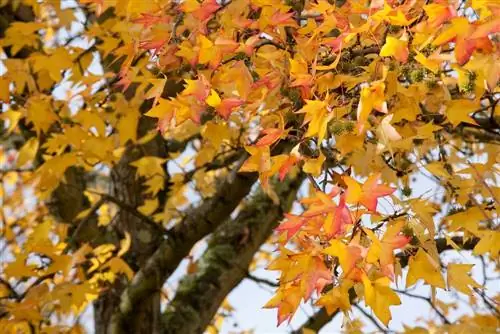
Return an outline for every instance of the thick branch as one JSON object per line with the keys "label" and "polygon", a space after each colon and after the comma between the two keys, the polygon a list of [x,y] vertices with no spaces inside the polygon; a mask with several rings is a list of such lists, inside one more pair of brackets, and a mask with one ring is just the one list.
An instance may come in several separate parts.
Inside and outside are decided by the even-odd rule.
{"label": "thick branch", "polygon": [[[463,237],[459,236],[456,236],[451,238],[454,243],[463,250],[472,250],[476,246],[479,241],[479,238],[472,238],[465,241]],[[448,244],[446,238],[439,238],[435,240],[437,250],[438,254],[448,250],[454,250],[453,246]],[[401,267],[403,268],[407,266],[410,258],[410,254],[406,253],[400,253],[395,256],[399,259]]]}
{"label": "thick branch", "polygon": [[276,191],[280,201],[279,205],[261,191],[250,200],[248,205],[243,209],[235,219],[227,221],[217,229],[210,241],[207,249],[198,263],[198,271],[182,280],[176,295],[162,317],[163,323],[163,333],[201,333],[211,321],[227,294],[247,276],[249,266],[256,252],[267,239],[282,218],[284,213],[289,211],[303,180],[302,175],[294,179],[290,179],[276,185]]}
{"label": "thick branch", "polygon": [[327,324],[336,316],[340,313],[340,310],[338,309],[331,314],[329,314],[324,307],[320,309],[310,317],[308,319],[301,327],[291,333],[294,334],[302,334],[306,329],[311,330],[317,333],[322,328]]}
{"label": "thick branch", "polygon": [[144,266],[135,276],[121,296],[119,305],[110,324],[110,333],[126,332],[127,320],[140,305],[142,300],[158,290],[177,267],[181,260],[187,255],[194,244],[212,231],[219,225],[226,220],[243,198],[247,195],[257,178],[257,174],[239,173],[235,177],[226,179],[219,187],[214,196],[206,200],[198,207],[192,209],[187,212],[184,219],[169,231],[168,237],[148,260]]}

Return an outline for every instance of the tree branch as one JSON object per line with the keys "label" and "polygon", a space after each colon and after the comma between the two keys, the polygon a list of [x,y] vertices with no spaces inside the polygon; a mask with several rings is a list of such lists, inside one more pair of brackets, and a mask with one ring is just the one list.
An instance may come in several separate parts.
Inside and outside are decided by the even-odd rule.
{"label": "tree branch", "polygon": [[275,190],[281,202],[277,204],[262,191],[255,195],[242,210],[235,219],[227,221],[217,229],[209,242],[208,248],[198,262],[198,271],[182,280],[175,297],[168,306],[162,317],[163,323],[163,333],[201,333],[208,325],[226,296],[248,275],[248,268],[256,252],[267,239],[282,218],[284,213],[289,211],[303,180],[303,174],[296,178],[287,180],[276,185]]}
{"label": "tree branch", "polygon": [[310,317],[308,319],[305,323],[296,330],[295,330],[290,334],[302,334],[305,329],[314,330],[312,331],[317,332],[336,317],[340,313],[339,308],[331,314],[329,314],[324,307],[320,309]]}
{"label": "tree branch", "polygon": [[436,313],[442,320],[445,324],[449,324],[451,323],[446,317],[434,304],[431,299],[431,298],[418,295],[416,295],[406,292],[407,291],[396,290],[396,292],[410,297],[426,301],[429,305]]}
{"label": "tree branch", "polygon": [[121,293],[120,303],[115,312],[109,326],[109,333],[115,333],[126,332],[128,318],[136,309],[140,307],[141,301],[160,289],[163,284],[190,250],[194,244],[212,231],[219,225],[226,220],[243,198],[247,195],[257,178],[257,173],[238,173],[232,181],[230,177],[222,183],[213,197],[206,200],[198,207],[190,209],[183,220],[168,231],[168,236],[154,253],[147,261],[143,267],[134,277],[127,288]]}
{"label": "tree branch", "polygon": [[361,307],[357,304],[352,305],[356,308],[378,328],[381,332],[386,333],[389,331],[381,325],[380,324],[373,316],[369,314]]}

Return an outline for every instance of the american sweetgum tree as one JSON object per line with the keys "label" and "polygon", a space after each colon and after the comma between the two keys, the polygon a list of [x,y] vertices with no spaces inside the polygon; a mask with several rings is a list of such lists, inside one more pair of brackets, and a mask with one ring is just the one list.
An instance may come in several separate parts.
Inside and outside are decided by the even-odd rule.
{"label": "american sweetgum tree", "polygon": [[[276,312],[278,325],[291,320],[302,303],[313,303],[315,312],[296,332],[315,333],[335,317],[344,317],[342,331],[359,333],[367,323],[383,332],[402,323],[390,315],[396,308],[405,309],[403,297],[421,300],[431,312],[408,308],[405,312],[421,314],[420,328],[404,327],[408,332],[492,332],[499,328],[498,290],[485,288],[498,283],[499,227],[499,152],[500,4],[494,0],[451,1],[443,0],[268,0],[152,0],[1,0],[0,5],[1,202],[0,331],[7,333],[81,333],[84,309],[93,306],[95,333],[216,333],[239,305],[228,305],[227,296],[245,278],[273,288],[274,295],[260,312]],[[275,281],[252,274],[257,267],[277,272],[279,279]],[[181,263],[188,263],[178,284],[166,284]]]}

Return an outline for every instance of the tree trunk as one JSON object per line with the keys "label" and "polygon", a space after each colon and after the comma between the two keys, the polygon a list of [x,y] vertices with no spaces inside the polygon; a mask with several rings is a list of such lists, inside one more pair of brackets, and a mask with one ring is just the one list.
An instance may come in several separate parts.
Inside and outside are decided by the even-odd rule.
{"label": "tree trunk", "polygon": [[[136,208],[143,204],[144,198],[142,180],[136,177],[136,169],[129,164],[145,156],[155,156],[161,158],[166,158],[167,154],[163,140],[158,134],[156,138],[141,146],[129,146],[119,162],[111,172],[112,187],[111,192],[116,199],[129,207]],[[122,208],[112,224],[119,234],[123,236],[127,233],[131,236],[131,247],[124,258],[134,272],[138,271],[157,248],[163,239],[163,229],[160,224],[156,226],[147,223],[143,220]],[[141,302],[128,327],[129,333],[159,333],[160,303],[160,291],[157,291]],[[96,301],[94,308],[96,333],[101,334],[108,333],[108,327],[115,309],[117,308],[120,302],[120,296],[128,283],[124,277],[116,281],[112,287]],[[141,118],[138,131],[138,136],[142,136],[155,126],[151,119]]]}

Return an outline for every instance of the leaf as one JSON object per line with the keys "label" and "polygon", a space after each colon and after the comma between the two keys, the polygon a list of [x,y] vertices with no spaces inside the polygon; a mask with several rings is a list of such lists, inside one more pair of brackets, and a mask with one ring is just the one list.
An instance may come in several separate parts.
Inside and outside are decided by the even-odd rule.
{"label": "leaf", "polygon": [[230,142],[231,136],[230,130],[226,124],[209,121],[204,126],[201,131],[201,135],[202,135],[204,139],[210,141],[214,148],[219,148],[222,144],[226,142]]}
{"label": "leaf", "polygon": [[275,295],[262,307],[265,308],[278,308],[277,320],[278,326],[285,321],[288,320],[290,321],[293,315],[296,311],[302,299],[299,286],[294,286],[284,289],[279,289]]}
{"label": "leaf", "polygon": [[490,256],[493,260],[498,257],[500,253],[500,232],[496,231],[485,231],[480,233],[480,240],[478,244],[474,247],[473,254],[476,255],[482,255],[490,252]]}
{"label": "leaf", "polygon": [[400,39],[391,36],[387,36],[386,41],[380,51],[380,56],[387,57],[393,56],[398,62],[407,63],[409,53],[407,44],[408,44],[407,39],[403,37]]}
{"label": "leaf", "polygon": [[447,179],[451,177],[451,176],[448,171],[444,168],[443,164],[438,162],[435,162],[425,165],[425,168],[432,174],[440,178]]}
{"label": "leaf", "polygon": [[221,101],[221,103],[216,107],[216,111],[223,119],[227,120],[234,110],[236,108],[243,105],[246,102],[242,99],[238,98],[226,98]]}
{"label": "leaf", "polygon": [[389,146],[391,145],[391,142],[398,141],[402,139],[402,137],[394,127],[395,126],[392,126],[391,122],[393,118],[394,114],[390,114],[390,115],[385,116],[382,120],[380,125],[378,129],[377,128],[380,137],[383,144]]}
{"label": "leaf", "polygon": [[405,221],[400,221],[389,225],[381,241],[372,230],[365,228],[362,230],[365,232],[372,242],[370,247],[366,256],[366,261],[370,263],[379,263],[382,271],[388,278],[394,279],[394,250],[405,247],[410,242],[410,238],[401,234],[401,230]]}
{"label": "leaf", "polygon": [[346,205],[346,198],[345,194],[341,194],[338,206],[333,209],[333,214],[331,213],[328,215],[323,226],[326,234],[329,237],[334,237],[340,234],[345,233],[346,225],[350,225],[353,224],[353,219],[351,213]]}
{"label": "leaf", "polygon": [[305,301],[309,300],[314,290],[318,293],[318,294],[322,292],[326,285],[332,282],[332,272],[325,265],[322,259],[316,256],[308,261],[308,267],[302,269],[305,269],[304,274],[300,277],[303,285],[302,289],[304,290],[304,299]]}
{"label": "leaf", "polygon": [[415,60],[421,64],[426,68],[436,74],[439,71],[440,63],[439,61],[431,59],[426,57],[421,53],[417,51],[416,52]]}
{"label": "leaf", "polygon": [[346,175],[343,178],[343,179],[347,186],[346,199],[347,203],[355,204],[359,203],[363,205],[369,210],[376,213],[378,198],[381,197],[391,195],[396,189],[383,185],[379,185],[378,183],[380,179],[380,174],[372,174],[361,187],[358,182]]}
{"label": "leaf", "polygon": [[340,241],[335,239],[330,241],[330,245],[322,251],[324,253],[333,256],[338,257],[340,265],[343,271],[344,278],[355,277],[357,274],[356,269],[356,265],[358,261],[362,259],[363,255],[364,249],[354,242],[352,240],[349,246]]}
{"label": "leaf", "polygon": [[382,82],[375,82],[370,85],[366,85],[362,86],[357,111],[357,127],[360,134],[364,132],[368,118],[373,109],[383,113],[387,113],[387,104],[385,101],[385,84]]}
{"label": "leaf", "polygon": [[409,287],[415,284],[419,279],[423,279],[427,284],[440,288],[445,289],[445,283],[441,273],[439,264],[435,260],[430,257],[431,256],[420,247],[415,256],[410,257],[409,264],[409,270],[407,276],[406,283],[406,287]]}
{"label": "leaf", "polygon": [[285,134],[285,130],[284,129],[274,128],[266,128],[268,129],[264,129],[261,133],[265,135],[259,139],[255,144],[255,146],[267,146],[271,145],[277,141]]}
{"label": "leaf", "polygon": [[342,51],[342,44],[340,44],[338,48],[338,52],[336,57],[334,61],[329,65],[325,66],[316,66],[315,70],[321,71],[325,70],[328,71],[336,68],[337,67],[341,57]]}
{"label": "leaf", "polygon": [[139,212],[140,212],[146,216],[150,216],[151,215],[155,212],[159,205],[159,203],[158,198],[155,198],[151,199],[146,199],[144,202],[144,204],[137,208]]}
{"label": "leaf", "polygon": [[290,240],[302,227],[304,225],[307,223],[307,219],[300,216],[289,214],[285,214],[285,219],[276,229],[276,231],[280,233],[282,232],[286,232],[286,241]]}
{"label": "leaf", "polygon": [[18,123],[22,116],[22,113],[18,111],[15,111],[11,109],[10,109],[5,112],[0,113],[0,119],[8,122],[8,128],[4,131],[6,131],[6,135],[8,135],[16,128]]}
{"label": "leaf", "polygon": [[387,277],[382,277],[371,282],[365,274],[363,277],[363,282],[366,305],[371,307],[377,317],[387,326],[392,318],[390,310],[390,306],[395,305],[400,305],[401,303],[399,296],[389,287],[390,281]]}
{"label": "leaf", "polygon": [[127,109],[124,114],[119,120],[116,129],[118,130],[120,145],[125,146],[128,141],[135,142],[137,139],[137,129],[139,122],[140,114],[137,110],[133,109]]}
{"label": "leaf", "polygon": [[465,294],[470,296],[472,292],[470,286],[474,288],[481,288],[481,285],[476,282],[475,280],[470,277],[469,273],[474,265],[470,264],[449,264],[447,268],[447,284],[449,288],[453,287],[455,289]]}
{"label": "leaf", "polygon": [[38,151],[39,143],[38,139],[36,138],[31,138],[23,145],[19,152],[18,157],[16,163],[17,168],[20,168],[33,161]]}
{"label": "leaf", "polygon": [[310,174],[315,177],[319,176],[322,172],[322,166],[326,159],[326,158],[321,151],[319,156],[320,157],[318,157],[314,159],[307,159],[303,167],[303,171]]}
{"label": "leaf", "polygon": [[39,97],[35,96],[35,97],[30,98],[27,111],[26,119],[34,125],[37,135],[40,135],[42,133],[46,133],[51,125],[58,120],[57,116],[54,112],[49,100],[48,97]]}
{"label": "leaf", "polygon": [[479,109],[480,107],[478,103],[474,101],[462,99],[457,100],[453,100],[448,102],[446,112],[447,117],[450,122],[454,127],[458,126],[462,122],[470,124],[477,125],[475,121],[470,115],[475,111]]}
{"label": "leaf", "polygon": [[130,165],[137,168],[137,177],[145,177],[147,178],[155,176],[155,175],[164,176],[165,173],[164,168],[164,164],[167,160],[158,157],[152,156],[146,156],[148,157],[143,157],[138,160],[131,162]]}
{"label": "leaf", "polygon": [[346,284],[344,284],[339,287],[336,287],[327,292],[326,294],[322,295],[316,303],[316,305],[325,307],[329,315],[334,314],[332,313],[339,309],[345,313],[351,309],[351,305],[349,297],[349,291],[348,293],[349,286]]}
{"label": "leaf", "polygon": [[328,122],[332,119],[333,115],[332,113],[328,113],[327,111],[325,102],[321,101],[313,100],[306,100],[306,104],[303,108],[298,111],[298,113],[305,113],[304,124],[309,124],[308,129],[305,135],[307,137],[317,136],[320,143],[323,140],[326,134],[327,126]]}
{"label": "leaf", "polygon": [[0,102],[7,103],[9,103],[10,99],[10,81],[7,77],[3,76],[0,76]]}
{"label": "leaf", "polygon": [[216,108],[220,105],[222,101],[217,92],[213,89],[211,89],[210,93],[211,94],[207,97],[205,102],[210,106]]}
{"label": "leaf", "polygon": [[197,80],[185,79],[186,86],[181,95],[188,96],[192,96],[196,97],[199,101],[204,102],[208,98],[211,91],[210,88],[210,84],[208,80],[201,73]]}
{"label": "leaf", "polygon": [[127,263],[119,257],[115,257],[110,260],[103,266],[102,267],[103,270],[109,269],[112,273],[117,274],[123,273],[128,278],[126,279],[130,280],[134,277],[134,273]]}
{"label": "leaf", "polygon": [[167,81],[166,77],[162,79],[152,79],[148,82],[152,84],[152,86],[147,92],[145,96],[146,99],[154,99],[153,101],[153,105],[155,105],[159,99],[163,92],[165,86],[167,82]]}

